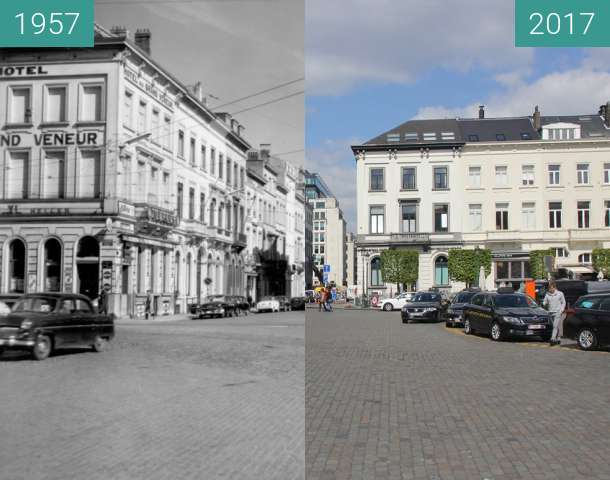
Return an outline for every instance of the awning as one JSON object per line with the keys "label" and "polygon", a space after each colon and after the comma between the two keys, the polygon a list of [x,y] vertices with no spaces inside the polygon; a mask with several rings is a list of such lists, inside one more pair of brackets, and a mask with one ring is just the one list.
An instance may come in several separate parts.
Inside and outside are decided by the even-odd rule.
{"label": "awning", "polygon": [[560,270],[562,268],[569,271],[574,273],[575,274],[588,274],[595,273],[595,272],[591,267],[583,266],[559,266]]}

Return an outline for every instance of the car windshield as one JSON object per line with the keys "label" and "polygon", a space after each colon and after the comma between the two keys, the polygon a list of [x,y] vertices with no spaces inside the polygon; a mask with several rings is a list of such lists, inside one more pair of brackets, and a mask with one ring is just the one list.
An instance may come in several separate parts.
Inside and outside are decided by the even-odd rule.
{"label": "car windshield", "polygon": [[272,296],[265,296],[263,297],[262,297],[261,301],[272,301],[276,300],[276,298]]}
{"label": "car windshield", "polygon": [[576,304],[575,303],[575,308],[588,309],[597,309],[599,304],[601,300],[601,298],[591,297],[586,297],[578,300]]}
{"label": "car windshield", "polygon": [[417,303],[422,302],[433,302],[440,301],[441,298],[439,294],[433,293],[417,293],[413,299],[413,302]]}
{"label": "car windshield", "polygon": [[43,297],[28,297],[20,300],[15,303],[13,307],[12,312],[18,313],[19,312],[50,313],[55,310],[57,300],[53,298]]}
{"label": "car windshield", "polygon": [[454,298],[453,302],[454,304],[463,303],[469,303],[476,293],[474,292],[461,292],[463,293],[458,293]]}
{"label": "car windshield", "polygon": [[513,295],[508,294],[504,295],[499,295],[495,296],[495,305],[498,307],[508,308],[512,307],[519,308],[532,307],[536,307],[537,305],[531,298],[525,295]]}

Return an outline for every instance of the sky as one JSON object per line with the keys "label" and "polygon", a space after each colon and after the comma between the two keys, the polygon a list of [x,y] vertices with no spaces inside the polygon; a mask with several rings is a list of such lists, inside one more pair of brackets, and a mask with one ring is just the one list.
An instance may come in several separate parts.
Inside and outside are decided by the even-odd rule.
{"label": "sky", "polygon": [[568,114],[593,114],[610,99],[610,49],[514,48],[514,2],[508,0],[334,0],[307,0],[306,19],[306,165],[309,170],[320,172],[340,203],[348,223],[348,231],[356,231],[355,161],[349,145],[363,143],[412,118],[437,118],[478,117],[478,105],[485,105],[487,117],[531,115],[538,104],[543,115]]}
{"label": "sky", "polygon": [[305,110],[304,81],[304,0],[95,0],[95,21],[108,28],[116,25],[125,26],[132,34],[139,28],[149,28],[152,35],[152,57],[185,85],[193,85],[201,80],[211,108],[294,80],[298,81],[279,89],[233,104],[221,109],[231,113],[294,94],[293,97],[234,116],[246,127],[244,136],[255,149],[262,143],[270,143],[273,153],[300,166],[304,161],[304,132]]}

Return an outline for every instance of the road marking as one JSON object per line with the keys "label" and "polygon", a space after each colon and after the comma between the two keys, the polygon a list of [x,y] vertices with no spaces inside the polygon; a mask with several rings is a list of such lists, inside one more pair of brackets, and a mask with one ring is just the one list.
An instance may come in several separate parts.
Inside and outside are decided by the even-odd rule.
{"label": "road marking", "polygon": [[[576,345],[569,345],[551,346],[547,343],[537,342],[512,342],[512,344],[530,348],[550,349],[583,353],[607,355],[610,354],[610,351],[597,350],[587,351],[582,350]],[[452,334],[472,339],[483,340],[487,340],[491,341],[489,338],[476,335],[467,335],[463,330],[451,328],[444,326],[445,330]]]}

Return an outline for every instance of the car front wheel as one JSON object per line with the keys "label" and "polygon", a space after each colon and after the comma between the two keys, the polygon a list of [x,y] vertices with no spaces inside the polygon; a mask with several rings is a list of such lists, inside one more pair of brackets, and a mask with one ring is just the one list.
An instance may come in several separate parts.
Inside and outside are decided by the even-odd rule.
{"label": "car front wheel", "polygon": [[39,335],[36,339],[32,352],[34,358],[39,361],[43,361],[49,357],[52,351],[52,341],[50,337],[46,335]]}
{"label": "car front wheel", "polygon": [[492,340],[497,341],[501,341],[503,338],[502,331],[500,326],[498,322],[494,322],[492,325],[491,330],[491,336]]}
{"label": "car front wheel", "polygon": [[588,328],[582,328],[579,332],[577,339],[578,346],[583,350],[594,350],[597,346],[598,341],[595,332]]}
{"label": "car front wheel", "polygon": [[383,305],[383,310],[388,312],[393,310],[393,305],[391,303],[387,303]]}
{"label": "car front wheel", "polygon": [[108,341],[104,338],[98,335],[94,338],[94,341],[92,347],[93,351],[99,353],[104,351],[107,347]]}
{"label": "car front wheel", "polygon": [[470,320],[466,319],[464,321],[464,333],[468,335],[472,334],[474,333],[472,328],[471,325]]}

